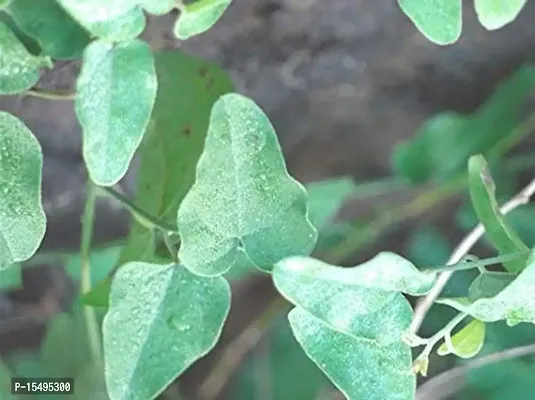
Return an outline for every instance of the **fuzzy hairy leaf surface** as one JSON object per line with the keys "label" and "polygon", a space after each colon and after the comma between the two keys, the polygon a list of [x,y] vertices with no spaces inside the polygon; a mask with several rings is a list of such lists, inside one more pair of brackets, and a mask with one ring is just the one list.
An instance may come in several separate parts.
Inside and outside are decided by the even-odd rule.
{"label": "fuzzy hairy leaf surface", "polygon": [[271,270],[274,263],[290,255],[308,255],[314,248],[317,238],[317,232],[307,216],[307,198],[305,188],[288,174],[282,153],[274,130],[269,120],[255,103],[242,95],[230,93],[219,98],[212,108],[209,127],[204,149],[197,166],[195,183],[180,205],[177,220],[182,243],[178,256],[186,267],[196,274],[207,276],[221,275],[230,269],[242,249],[256,266],[265,270]]}
{"label": "fuzzy hairy leaf surface", "polygon": [[0,269],[8,266],[16,262],[27,260],[33,255],[41,243],[46,229],[46,217],[41,202],[42,153],[39,143],[25,124],[11,114],[4,112],[0,112]]}
{"label": "fuzzy hairy leaf surface", "polygon": [[474,2],[476,13],[480,22],[486,29],[491,30],[499,29],[514,21],[524,6],[527,2],[527,0],[474,0]]}
{"label": "fuzzy hairy leaf surface", "polygon": [[398,0],[401,9],[410,19],[422,34],[431,41],[440,45],[446,45],[454,43],[460,36],[462,28],[462,5],[461,0]]}
{"label": "fuzzy hairy leaf surface", "polygon": [[212,27],[220,18],[231,3],[232,0],[198,0],[191,3],[186,4],[182,9],[179,17],[175,25],[174,30],[175,36],[180,39],[184,40],[196,35],[203,33]]}
{"label": "fuzzy hairy leaf surface", "polygon": [[47,57],[35,56],[29,53],[28,51],[9,27],[0,21],[0,94],[14,94],[22,92],[30,88],[36,84],[39,79],[39,70],[43,67],[52,67],[52,61]]}
{"label": "fuzzy hairy leaf surface", "polygon": [[297,307],[292,310],[288,316],[291,328],[297,340],[305,352],[329,378],[336,387],[350,400],[358,400],[362,399],[373,400],[414,400],[416,384],[416,377],[411,370],[412,357],[410,347],[400,341],[383,346],[363,338],[356,338],[333,330],[311,314],[301,308]]}
{"label": "fuzzy hairy leaf surface", "polygon": [[120,267],[112,283],[110,299],[110,308],[103,321],[103,341],[106,364],[106,381],[109,394],[111,400],[143,400],[154,398],[164,390],[172,381],[195,361],[206,354],[217,342],[230,307],[230,286],[222,277],[212,278],[200,278],[181,266],[172,264],[166,265],[151,264],[142,262],[133,262]]}
{"label": "fuzzy hairy leaf surface", "polygon": [[125,174],[142,139],[152,111],[156,95],[157,81],[152,51],[146,43],[136,40],[114,45],[104,41],[95,41],[85,49],[82,69],[77,81],[76,114],[83,128],[83,156],[91,178],[97,185],[110,186],[118,182]]}

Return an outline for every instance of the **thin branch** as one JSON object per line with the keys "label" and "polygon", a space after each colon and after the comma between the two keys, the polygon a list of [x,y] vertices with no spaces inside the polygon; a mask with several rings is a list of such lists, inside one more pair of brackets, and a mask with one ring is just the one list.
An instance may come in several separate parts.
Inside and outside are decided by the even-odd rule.
{"label": "thin branch", "polygon": [[[93,231],[95,209],[96,207],[96,187],[92,181],[88,178],[86,199],[82,221],[82,230],[80,251],[81,267],[80,290],[81,294],[88,293],[91,289],[91,275],[90,254]],[[83,307],[89,343],[94,361],[98,365],[102,365],[102,347],[100,339],[100,331],[99,326],[95,312],[93,308],[85,305]]]}
{"label": "thin branch", "polygon": [[[419,301],[415,309],[414,316],[409,330],[412,334],[416,334],[421,326],[427,313],[444,288],[455,271],[445,271],[439,275],[435,284],[426,297]],[[485,230],[481,222],[464,238],[451,255],[447,263],[448,265],[458,263],[472,248],[484,234]],[[535,194],[535,178],[529,184],[500,208],[500,212],[505,215],[516,208],[529,202],[531,197]]]}
{"label": "thin branch", "polygon": [[423,384],[418,389],[416,395],[416,400],[443,400],[449,397],[462,388],[463,382],[463,376],[471,370],[506,360],[535,354],[535,344],[508,349],[498,352],[473,360],[462,366],[454,368],[434,377]]}
{"label": "thin branch", "polygon": [[26,91],[25,94],[35,97],[50,100],[74,100],[76,97],[76,93],[58,90],[48,90],[40,88],[33,88]]}
{"label": "thin branch", "polygon": [[128,210],[137,221],[144,226],[150,229],[158,228],[165,233],[179,233],[176,227],[170,225],[145,211],[136,205],[125,196],[110,187],[99,186],[98,189],[104,193],[112,197]]}

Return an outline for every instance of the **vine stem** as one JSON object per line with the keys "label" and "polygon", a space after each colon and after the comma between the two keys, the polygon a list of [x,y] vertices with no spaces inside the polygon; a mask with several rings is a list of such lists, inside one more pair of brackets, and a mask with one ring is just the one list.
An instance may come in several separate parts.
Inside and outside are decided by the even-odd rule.
{"label": "vine stem", "polygon": [[33,88],[26,91],[25,93],[30,96],[50,100],[74,100],[76,97],[76,93],[57,90],[47,90],[39,88]]}
{"label": "vine stem", "polygon": [[144,226],[150,229],[156,228],[166,233],[178,233],[177,228],[170,225],[145,211],[130,201],[127,197],[110,187],[98,186],[98,189],[102,192],[112,197],[128,210],[137,221]]}
{"label": "vine stem", "polygon": [[[82,219],[82,230],[80,251],[81,263],[81,270],[80,289],[81,295],[91,290],[91,275],[90,254],[93,231],[95,209],[96,207],[96,185],[88,178],[85,207]],[[102,346],[100,336],[100,329],[94,309],[91,307],[83,305],[84,314],[89,343],[94,360],[97,365],[103,365],[102,354]]]}
{"label": "vine stem", "polygon": [[[416,335],[422,324],[429,310],[444,288],[455,271],[444,271],[439,275],[435,284],[427,295],[420,301],[416,305],[413,319],[409,328],[409,333]],[[485,229],[481,223],[480,223],[461,241],[448,260],[447,265],[456,264],[464,257],[479,240],[483,236]],[[531,198],[535,193],[535,178],[529,184],[500,208],[501,214],[507,214],[516,208],[529,202]]]}
{"label": "vine stem", "polygon": [[506,360],[525,356],[535,354],[535,344],[531,344],[525,346],[517,347],[508,349],[475,359],[462,366],[458,366],[432,378],[421,385],[418,389],[416,395],[416,400],[425,400],[429,399],[438,400],[443,400],[451,396],[462,387],[462,378],[471,370]]}

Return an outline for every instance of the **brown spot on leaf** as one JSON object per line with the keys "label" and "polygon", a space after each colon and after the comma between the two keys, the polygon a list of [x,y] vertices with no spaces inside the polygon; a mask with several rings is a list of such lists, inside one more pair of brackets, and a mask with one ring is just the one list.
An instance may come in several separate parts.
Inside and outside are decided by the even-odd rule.
{"label": "brown spot on leaf", "polygon": [[189,125],[187,126],[183,129],[183,133],[187,136],[189,136],[191,133],[191,128]]}
{"label": "brown spot on leaf", "polygon": [[204,66],[198,69],[198,73],[200,77],[204,78],[206,75],[208,71],[208,68]]}

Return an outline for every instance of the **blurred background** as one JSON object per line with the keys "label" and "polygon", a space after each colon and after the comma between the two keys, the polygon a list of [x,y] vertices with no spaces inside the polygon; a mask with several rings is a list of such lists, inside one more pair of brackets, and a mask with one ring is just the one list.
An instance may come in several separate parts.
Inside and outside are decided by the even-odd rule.
{"label": "blurred background", "polygon": [[[524,65],[535,59],[535,3],[528,4],[515,22],[500,30],[488,33],[476,20],[471,2],[466,2],[462,38],[452,46],[439,47],[425,39],[402,13],[395,0],[252,0],[235,1],[213,29],[184,43],[172,38],[172,24],[176,16],[152,17],[143,36],[155,49],[175,49],[213,60],[230,73],[238,91],[253,98],[269,116],[276,129],[292,176],[306,184],[317,202],[318,220],[326,221],[318,253],[333,247],[344,254],[344,265],[355,265],[383,250],[397,251],[422,268],[444,264],[453,248],[476,223],[464,186],[458,184],[445,194],[431,180],[410,178],[394,161],[393,152],[401,142],[418,138],[427,121],[441,112],[455,112],[468,119],[487,118],[480,126],[491,129],[505,118],[513,118],[504,135],[522,128],[522,135],[515,135],[500,161],[496,181],[500,197],[506,200],[533,177],[535,140],[531,127],[522,123],[534,105],[523,84],[513,84],[506,94],[489,104],[488,100]],[[23,265],[22,274],[0,273],[0,351],[4,365],[17,376],[70,375],[62,371],[77,371],[77,399],[106,399],[101,377],[85,373],[86,350],[83,335],[74,334],[80,329],[77,285],[79,265],[80,219],[84,203],[86,175],[81,154],[81,135],[71,101],[53,101],[16,96],[0,98],[0,108],[21,117],[39,139],[44,153],[43,200],[49,223],[45,239],[38,255]],[[342,398],[296,344],[286,322],[286,308],[279,305],[269,277],[244,269],[232,276],[233,306],[218,348],[190,368],[161,398],[173,399],[302,400]],[[468,371],[427,393],[421,393],[421,399],[533,399],[535,395],[535,358],[527,356]],[[113,201],[101,198],[98,205],[92,259],[94,284],[102,280],[112,269],[129,226],[130,216]],[[483,354],[535,342],[535,327],[523,323],[512,328],[499,323],[489,324]],[[60,62],[39,81],[44,88],[71,89],[79,70],[79,62]],[[510,217],[527,244],[535,245],[535,208],[528,206],[513,212]],[[448,164],[447,151],[430,153],[421,145],[405,163],[416,165],[424,159],[433,166]],[[438,330],[453,314],[449,308],[435,306],[422,330],[424,336]],[[452,358],[432,356],[428,379],[463,362]],[[474,275],[458,274],[445,290],[452,296],[466,289]],[[120,185],[128,195],[134,192],[135,164]],[[481,257],[494,254],[484,241],[472,252]],[[462,135],[439,143],[462,147]],[[451,134],[445,126],[439,136]],[[492,108],[484,116],[485,104]]]}

